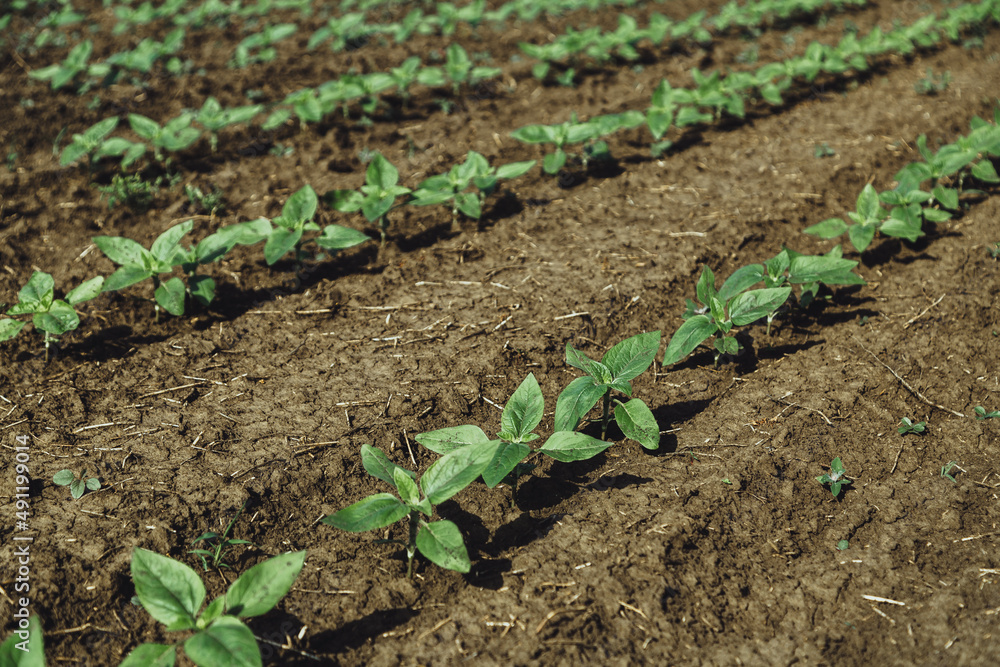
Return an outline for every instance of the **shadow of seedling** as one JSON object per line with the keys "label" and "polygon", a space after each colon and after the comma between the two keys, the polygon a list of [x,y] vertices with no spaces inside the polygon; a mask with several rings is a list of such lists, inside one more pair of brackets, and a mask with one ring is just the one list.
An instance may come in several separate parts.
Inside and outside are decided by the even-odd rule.
{"label": "shadow of seedling", "polygon": [[311,636],[308,648],[309,652],[338,654],[359,647],[368,641],[384,633],[392,630],[402,625],[418,614],[411,608],[400,607],[373,612],[357,620],[348,623],[336,629],[324,631]]}

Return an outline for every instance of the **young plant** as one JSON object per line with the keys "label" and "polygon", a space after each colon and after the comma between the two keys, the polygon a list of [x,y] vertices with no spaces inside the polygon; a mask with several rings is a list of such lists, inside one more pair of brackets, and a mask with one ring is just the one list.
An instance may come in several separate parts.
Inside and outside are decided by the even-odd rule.
{"label": "young plant", "polygon": [[446,520],[428,522],[421,516],[432,517],[434,506],[446,501],[478,478],[491,460],[494,448],[487,442],[460,448],[447,454],[430,466],[417,483],[415,474],[391,462],[385,454],[369,445],[363,445],[361,449],[362,464],[369,474],[393,486],[399,497],[388,493],[375,494],[324,518],[322,522],[350,532],[361,532],[380,529],[391,525],[404,518],[408,519],[408,541],[388,540],[405,545],[407,556],[407,577],[412,579],[414,555],[418,551],[432,562],[443,568],[465,573],[472,568],[461,533],[455,524]]}
{"label": "young plant", "polygon": [[73,471],[68,469],[62,469],[53,476],[53,483],[58,486],[69,486],[71,494],[74,499],[78,499],[82,497],[87,490],[94,491],[99,490],[101,486],[99,479],[92,477],[86,477],[86,469],[82,470],[78,478]]}
{"label": "young plant", "polygon": [[453,43],[447,48],[444,72],[452,83],[454,92],[458,92],[462,84],[473,86],[483,80],[498,76],[503,71],[499,68],[491,67],[473,66],[472,61],[465,50],[459,44]]}
{"label": "young plant", "polygon": [[[314,189],[308,183],[290,196],[284,205],[280,216],[272,220],[274,227],[268,231],[264,251],[265,262],[271,266],[290,251],[294,250],[296,266],[300,267],[306,256],[302,250],[304,231],[320,231],[319,225],[313,221],[318,203],[318,199]],[[336,251],[355,246],[371,239],[359,231],[338,225],[327,225],[320,236],[314,239],[317,244],[324,249]]]}
{"label": "young plant", "polygon": [[845,469],[839,457],[833,459],[830,465],[830,472],[817,477],[816,480],[824,485],[828,485],[832,494],[835,498],[839,495],[843,486],[851,484],[853,480],[848,477]]}
{"label": "young plant", "polygon": [[416,83],[429,87],[439,87],[445,85],[446,79],[442,70],[437,67],[423,67],[420,58],[416,56],[410,56],[398,67],[392,68],[389,73],[403,101],[404,105],[408,105],[411,97],[410,87]]}
{"label": "young plant", "polygon": [[[287,594],[303,567],[307,551],[289,552],[264,561],[246,571],[230,585],[225,593],[214,600],[200,613],[206,594],[205,586],[196,572],[187,565],[148,550],[136,548],[132,555],[131,572],[138,600],[154,619],[165,625],[168,632],[193,631],[183,644],[184,651],[189,659],[200,667],[213,667],[219,665],[262,665],[260,651],[253,633],[241,619],[262,615],[275,607],[279,600]],[[121,662],[121,667],[159,667],[175,664],[177,645],[142,643]]]}
{"label": "young plant", "polygon": [[120,266],[104,283],[103,291],[116,291],[151,278],[154,284],[154,299],[155,321],[158,322],[160,307],[177,316],[183,315],[185,307],[185,299],[188,294],[205,304],[212,300],[205,295],[214,295],[214,281],[209,277],[193,277],[187,286],[181,278],[173,277],[161,282],[160,274],[172,273],[174,268],[189,260],[180,244],[181,240],[193,228],[193,221],[189,220],[172,227],[160,234],[148,250],[135,241],[124,237],[99,236],[92,238],[94,242],[107,257]]}
{"label": "young plant", "polygon": [[348,190],[330,190],[322,197],[331,208],[343,212],[355,212],[360,210],[368,221],[377,224],[384,246],[389,223],[387,215],[394,206],[397,197],[411,193],[410,189],[398,185],[399,175],[398,171],[381,153],[375,153],[366,170],[366,183],[360,187],[360,191]]}
{"label": "young plant", "polygon": [[924,95],[936,95],[943,92],[947,89],[951,79],[950,71],[935,74],[931,68],[927,68],[926,72],[926,76],[918,80],[914,85],[914,89],[917,94]]}
{"label": "young plant", "polygon": [[544,400],[541,390],[533,374],[529,374],[504,406],[501,416],[501,429],[495,440],[490,440],[479,426],[471,425],[449,427],[417,435],[415,439],[427,449],[443,455],[468,447],[493,447],[493,452],[488,464],[481,474],[486,487],[493,488],[506,479],[512,488],[511,507],[515,505],[519,477],[533,469],[533,465],[522,463],[533,451],[545,454],[561,462],[588,460],[608,448],[612,444],[578,432],[568,430],[555,432],[540,449],[535,451],[527,444],[540,438],[534,431],[544,415]]}
{"label": "young plant", "polygon": [[909,417],[903,417],[897,430],[899,434],[923,434],[926,429],[926,421],[914,423]]}
{"label": "young plant", "polygon": [[974,408],[975,416],[976,420],[983,420],[993,418],[1000,418],[1000,410],[996,410],[988,411],[982,406],[977,406]]}
{"label": "young plant", "polygon": [[957,470],[961,472],[966,472],[961,468],[959,467],[957,461],[950,461],[942,467],[940,472],[940,476],[948,479],[954,483],[957,483],[957,481],[952,473],[953,470]]}
{"label": "young plant", "polygon": [[[496,190],[500,179],[511,179],[522,175],[532,168],[536,161],[517,162],[491,168],[486,158],[475,151],[470,151],[464,163],[453,166],[448,173],[430,177],[419,184],[412,195],[411,204],[419,206],[451,202],[452,214],[452,225],[457,228],[458,212],[462,213],[470,218],[479,220],[482,214],[485,199]],[[476,188],[477,192],[465,192],[471,186]]]}
{"label": "young plant", "polygon": [[162,181],[162,177],[157,177],[155,181],[145,181],[140,174],[119,175],[114,173],[110,186],[96,186],[102,194],[102,198],[107,195],[109,211],[113,209],[116,204],[122,203],[134,211],[141,212],[149,209]]}
{"label": "young plant", "polygon": [[74,47],[62,63],[52,65],[29,72],[31,78],[50,81],[51,89],[56,90],[70,83],[79,75],[88,69],[87,63],[93,50],[93,44],[91,40],[85,40]]}
{"label": "young plant", "polygon": [[119,122],[118,117],[109,117],[95,124],[80,134],[74,134],[71,143],[64,148],[60,156],[60,166],[67,166],[87,155],[91,172],[95,164],[101,157],[110,156],[122,156],[121,164],[122,168],[126,168],[147,150],[144,144],[131,142],[121,137],[106,138],[117,126]]}
{"label": "young plant", "polygon": [[[568,364],[585,372],[586,376],[575,379],[561,392],[557,400],[554,427],[556,431],[575,431],[580,422],[602,398],[601,441],[605,439],[612,416],[625,436],[638,442],[647,449],[658,449],[660,436],[659,427],[649,408],[642,400],[632,397],[631,381],[651,365],[660,345],[661,333],[657,331],[633,336],[620,342],[607,351],[600,361],[591,360],[567,342],[566,359]],[[631,400],[625,402],[615,399],[616,404],[612,415],[612,391],[620,392]]]}
{"label": "young plant", "polygon": [[645,120],[645,116],[636,110],[619,114],[612,114],[596,117],[586,122],[579,122],[576,113],[572,113],[569,121],[556,125],[529,125],[511,132],[511,136],[526,143],[539,144],[554,144],[555,151],[546,155],[543,161],[543,170],[549,174],[557,174],[567,162],[570,156],[566,149],[569,145],[585,143],[578,157],[585,169],[590,158],[607,156],[607,146],[605,142],[594,143],[597,138],[625,129],[640,126]]}
{"label": "young plant", "polygon": [[[786,302],[791,293],[792,287],[774,287],[752,290],[746,288],[759,281],[754,273],[742,270],[736,272],[726,280],[721,289],[716,290],[714,274],[709,267],[705,266],[696,288],[698,303],[689,300],[684,322],[675,333],[668,344],[663,362],[664,366],[676,363],[688,355],[700,344],[714,335],[715,366],[724,354],[735,355],[742,349],[735,336],[729,335],[734,326],[744,326],[764,317],[771,316]],[[775,266],[776,276],[781,274]]]}
{"label": "young plant", "polygon": [[232,529],[247,504],[244,503],[234,517],[226,526],[221,534],[211,531],[207,531],[192,541],[192,546],[202,541],[206,542],[207,549],[191,549],[188,553],[198,555],[202,562],[204,571],[209,571],[209,562],[211,562],[211,567],[217,569],[221,568],[230,569],[230,565],[224,560],[232,547],[240,545],[254,545],[250,541],[228,537]]}
{"label": "young plant", "polygon": [[273,44],[290,36],[297,31],[298,26],[293,23],[285,23],[281,24],[266,24],[261,32],[252,34],[243,39],[237,46],[228,65],[235,68],[243,68],[250,64],[273,61],[277,56],[277,52]]}
{"label": "young plant", "polygon": [[[76,329],[80,322],[73,305],[95,298],[100,292],[104,278],[100,276],[87,280],[66,294],[65,300],[54,299],[54,280],[50,274],[36,271],[18,294],[18,302],[5,313],[10,316],[33,314],[32,322],[37,330],[44,332],[45,360],[48,361],[50,344],[59,336]],[[25,324],[14,320],[5,319],[0,321],[0,340],[9,339],[18,333]]]}
{"label": "young plant", "polygon": [[199,187],[186,184],[184,188],[185,195],[187,196],[190,207],[195,210],[199,210],[214,217],[216,213],[225,209],[226,205],[223,192],[213,186],[211,192],[203,192]]}
{"label": "young plant", "polygon": [[186,149],[195,143],[201,137],[201,131],[191,126],[196,116],[188,111],[168,121],[161,127],[156,121],[138,114],[129,114],[128,119],[132,130],[138,135],[152,144],[156,159],[161,162],[165,162],[163,152],[176,152]]}
{"label": "young plant", "polygon": [[228,126],[236,124],[247,123],[263,109],[263,105],[250,105],[227,109],[223,109],[217,99],[210,96],[205,101],[194,119],[209,131],[209,137],[212,153],[217,150],[218,137],[217,133]]}

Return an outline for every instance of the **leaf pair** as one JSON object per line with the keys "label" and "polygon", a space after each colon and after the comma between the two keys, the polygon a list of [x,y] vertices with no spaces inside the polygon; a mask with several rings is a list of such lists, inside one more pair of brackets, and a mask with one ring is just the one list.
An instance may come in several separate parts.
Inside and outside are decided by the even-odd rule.
{"label": "leaf pair", "polygon": [[479,477],[492,456],[492,450],[486,446],[471,446],[452,451],[430,466],[417,483],[415,474],[390,461],[385,454],[369,445],[363,445],[361,449],[362,464],[369,474],[393,486],[399,497],[388,493],[375,494],[324,518],[322,522],[350,532],[362,532],[386,527],[409,516],[409,540],[407,544],[408,572],[412,576],[412,558],[418,550],[432,562],[444,568],[465,573],[472,568],[461,533],[455,524],[446,520],[429,522],[420,516],[432,517],[434,506],[449,499]]}
{"label": "leaf pair", "polygon": [[[449,427],[417,435],[415,440],[429,450],[445,455],[468,448],[484,448],[491,453],[488,463],[482,473],[483,482],[490,488],[494,488],[512,473],[517,477],[521,462],[534,450],[527,444],[539,438],[534,432],[543,417],[544,409],[544,399],[538,383],[533,374],[529,373],[512,395],[503,409],[501,416],[501,428],[496,439],[491,440],[478,426],[468,425]],[[586,460],[607,449],[612,444],[568,429],[553,434],[538,451],[562,462]]]}
{"label": "leaf pair", "polygon": [[398,196],[408,194],[412,190],[398,185],[399,175],[398,171],[381,153],[376,153],[366,169],[366,183],[360,187],[360,191],[348,190],[332,190],[326,193],[323,198],[326,203],[334,209],[343,212],[355,212],[360,210],[369,222],[378,223],[384,242],[387,225],[385,216],[393,206]]}
{"label": "leaf pair", "polygon": [[[524,174],[534,166],[535,160],[505,164],[497,168],[491,167],[485,157],[474,151],[470,151],[464,163],[452,167],[448,173],[430,177],[421,182],[413,193],[411,203],[418,206],[429,205],[452,202],[453,219],[459,211],[471,218],[478,220],[481,216],[485,198],[496,190],[499,180],[515,178]],[[471,185],[476,188],[478,192],[465,192]]]}
{"label": "leaf pair", "polygon": [[[66,294],[65,300],[54,298],[54,280],[50,274],[36,271],[18,293],[18,302],[5,313],[12,316],[33,314],[32,322],[36,328],[44,333],[46,353],[46,359],[51,340],[78,327],[79,319],[73,306],[79,303],[95,298],[100,292],[104,278],[100,276],[87,280]],[[3,317],[0,321],[0,341],[7,340],[17,335],[27,323]]]}
{"label": "leaf pair", "polygon": [[[138,599],[154,619],[165,625],[167,631],[192,630],[196,632],[184,642],[185,653],[198,667],[211,667],[222,664],[255,667],[263,665],[253,632],[239,619],[258,616],[270,611],[290,589],[303,566],[307,551],[285,553],[265,561],[249,569],[231,584],[225,594],[215,599],[199,614],[206,597],[206,589],[197,573],[187,565],[148,550],[135,548],[131,564],[131,573]],[[122,667],[145,667],[173,665],[176,658],[176,645],[144,643],[133,650],[122,663]]]}
{"label": "leaf pair", "polygon": [[656,449],[659,445],[659,427],[648,406],[639,399],[633,399],[631,381],[650,366],[659,348],[661,336],[659,330],[633,336],[615,345],[598,361],[592,360],[567,342],[566,357],[567,363],[585,372],[586,376],[575,379],[563,390],[557,400],[555,415],[555,431],[575,431],[581,419],[603,398],[605,402],[602,420],[602,433],[606,433],[610,417],[610,393],[613,389],[632,399],[626,403],[618,402],[614,412],[614,417],[625,436],[638,442],[647,449]]}

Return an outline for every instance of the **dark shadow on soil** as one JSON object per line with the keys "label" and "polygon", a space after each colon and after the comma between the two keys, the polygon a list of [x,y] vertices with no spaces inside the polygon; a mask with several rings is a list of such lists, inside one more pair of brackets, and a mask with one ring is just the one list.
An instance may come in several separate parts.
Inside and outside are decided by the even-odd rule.
{"label": "dark shadow on soil", "polygon": [[[324,631],[311,636],[311,640],[306,650],[310,652],[327,653],[341,653],[347,650],[357,648],[377,636],[401,626],[419,613],[411,608],[398,607],[374,612],[354,621],[348,623],[334,630]],[[308,664],[317,664],[313,662]]]}

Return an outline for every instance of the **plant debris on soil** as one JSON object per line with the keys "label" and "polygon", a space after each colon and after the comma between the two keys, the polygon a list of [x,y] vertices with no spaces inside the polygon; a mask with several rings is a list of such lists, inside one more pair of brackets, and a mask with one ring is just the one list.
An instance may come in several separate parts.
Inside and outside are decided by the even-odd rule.
{"label": "plant debris on soil", "polygon": [[[1000,198],[989,188],[914,243],[880,236],[863,254],[844,246],[867,285],[825,289],[812,305],[740,333],[744,352],[717,367],[705,347],[674,367],[655,366],[633,382],[662,429],[660,449],[649,452],[611,428],[616,444],[592,460],[565,465],[537,456],[511,507],[509,489],[474,484],[437,508],[463,532],[473,570],[461,575],[416,558],[414,579],[406,579],[406,551],[382,538],[404,539],[405,525],[367,534],[338,531],[319,520],[386,486],[361,469],[359,447],[370,443],[399,464],[422,472],[438,457],[415,442],[415,434],[464,423],[498,432],[501,407],[530,371],[547,401],[539,432],[551,432],[556,395],[579,373],[564,362],[567,342],[593,358],[628,336],[659,329],[669,341],[705,264],[719,276],[789,249],[819,255],[834,246],[801,230],[850,210],[865,184],[888,190],[898,169],[916,159],[919,134],[934,148],[967,133],[973,117],[992,119],[1000,78],[1000,37],[989,24],[974,45],[956,43],[882,58],[869,71],[819,79],[781,106],[751,105],[746,117],[689,128],[668,152],[653,158],[643,127],[608,138],[614,162],[549,176],[536,168],[489,200],[482,219],[453,228],[448,206],[406,207],[394,215],[387,244],[368,243],[297,270],[289,259],[268,268],[258,247],[239,247],[208,269],[220,287],[213,304],[155,322],[149,286],[109,293],[80,306],[81,327],[62,337],[46,363],[40,338],[30,331],[0,345],[0,437],[5,475],[0,488],[0,633],[15,630],[15,437],[30,435],[30,609],[41,618],[49,664],[116,665],[140,643],[176,641],[132,602],[131,553],[139,546],[202,568],[191,541],[241,514],[228,535],[253,543],[233,548],[227,569],[203,573],[211,597],[253,564],[286,551],[309,550],[302,574],[274,612],[249,621],[267,665],[412,665],[850,664],[992,664],[1000,652],[1000,466],[997,451],[1000,419],[975,419],[975,407],[1000,408],[1000,261],[988,251],[1000,238]],[[661,79],[690,86],[690,70],[732,69],[751,44],[760,64],[801,52],[812,40],[834,43],[848,30],[887,29],[949,3],[885,2],[764,29],[752,39],[730,31],[706,44],[647,50],[639,65],[592,64],[571,88],[537,81],[517,46],[584,25],[614,29],[621,11],[643,23],[654,10],[677,19],[724,2],[672,2],[578,12],[391,43],[304,54],[305,41],[323,20],[275,13],[303,25],[272,62],[231,69],[225,62],[244,34],[235,27],[208,28],[183,51],[204,71],[94,89],[80,96],[28,78],[27,72],[63,59],[51,50],[0,53],[0,146],[17,154],[0,172],[0,299],[10,305],[34,270],[50,272],[61,290],[116,269],[91,243],[94,235],[126,236],[146,245],[174,223],[193,218],[195,240],[224,224],[278,215],[286,198],[307,183],[319,193],[364,183],[364,155],[377,150],[396,166],[409,189],[478,151],[494,164],[543,158],[544,151],[508,136],[519,127],[644,108]],[[109,205],[92,183],[109,184],[111,169],[61,165],[52,145],[112,114],[168,119],[214,95],[225,106],[248,104],[247,91],[271,101],[349,70],[382,71],[415,54],[441,53],[451,40],[488,55],[502,76],[438,102],[447,91],[423,89],[406,105],[393,97],[365,123],[354,114],[266,133],[252,127],[223,131],[214,153],[205,139],[181,154],[146,211]],[[92,0],[74,4],[96,25],[95,52],[106,56],[148,34],[111,35],[115,14]],[[78,500],[50,481],[64,467],[101,480]],[[226,207],[210,214],[191,210],[183,185],[222,191]],[[852,481],[835,496],[818,479],[838,456]],[[361,217],[320,207],[318,219],[378,234]],[[929,70],[951,73],[942,92],[922,95],[914,86]],[[901,417],[927,423],[921,435],[899,435]]]}

